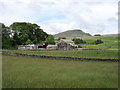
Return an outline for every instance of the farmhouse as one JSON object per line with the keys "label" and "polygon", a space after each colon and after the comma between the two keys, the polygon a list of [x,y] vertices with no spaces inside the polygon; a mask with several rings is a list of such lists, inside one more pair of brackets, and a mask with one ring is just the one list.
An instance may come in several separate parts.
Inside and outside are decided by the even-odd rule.
{"label": "farmhouse", "polygon": [[57,41],[55,45],[34,45],[36,44],[28,45],[20,45],[19,44],[18,49],[25,50],[46,50],[44,49],[51,50],[73,50],[78,48],[78,46],[74,44],[74,42],[72,40],[62,39],[58,41],[58,43]]}
{"label": "farmhouse", "polygon": [[61,39],[57,44],[57,49],[60,50],[73,50],[78,48],[78,46],[74,44],[75,43],[71,40]]}

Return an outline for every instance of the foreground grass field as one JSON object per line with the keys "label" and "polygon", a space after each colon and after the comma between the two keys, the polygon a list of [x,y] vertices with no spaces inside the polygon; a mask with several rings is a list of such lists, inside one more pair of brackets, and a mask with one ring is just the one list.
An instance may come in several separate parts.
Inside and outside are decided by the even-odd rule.
{"label": "foreground grass field", "polygon": [[3,88],[117,88],[118,86],[118,63],[116,62],[111,62],[85,61],[64,60],[58,60],[35,58],[25,57],[15,56],[3,55],[2,59],[3,65]]}
{"label": "foreground grass field", "polygon": [[93,58],[108,59],[118,59],[118,50],[71,50],[67,51],[61,50],[62,51],[58,50],[54,50],[50,51],[46,50],[38,51],[22,50],[3,50],[6,51],[15,52],[20,53],[35,54],[41,55],[52,56],[64,56],[68,57],[66,56],[70,57],[74,57],[89,58]]}

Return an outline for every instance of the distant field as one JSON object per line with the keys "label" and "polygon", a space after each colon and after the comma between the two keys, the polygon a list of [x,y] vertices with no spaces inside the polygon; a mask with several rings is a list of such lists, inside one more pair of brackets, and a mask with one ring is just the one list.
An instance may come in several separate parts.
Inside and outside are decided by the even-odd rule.
{"label": "distant field", "polygon": [[[90,36],[76,37],[77,38],[81,38],[87,42],[87,44],[81,45],[83,48],[87,48],[100,49],[111,49],[118,50],[118,35],[116,34],[107,34],[109,35],[95,36]],[[105,43],[96,45],[90,44],[96,40],[98,39],[100,39]],[[67,37],[67,39],[72,39],[75,37]],[[89,44],[88,45],[88,43],[89,43]]]}
{"label": "distant field", "polygon": [[90,48],[104,49],[118,49],[118,35],[117,34],[113,34],[111,35],[107,35],[97,36],[87,37],[89,38],[85,37],[84,36],[84,40],[85,40],[90,43],[91,42],[96,41],[94,40],[100,39],[105,43],[101,44],[92,46],[94,45],[83,45],[83,47]]}
{"label": "distant field", "polygon": [[50,51],[46,50],[41,51],[37,51],[23,50],[3,50],[6,51],[15,52],[19,53],[34,54],[42,55],[51,56],[59,56],[74,57],[89,58],[93,58],[108,59],[118,59],[118,50],[71,50],[67,51],[61,50],[62,51],[58,50],[56,50],[52,51],[54,50]]}
{"label": "distant field", "polygon": [[3,88],[117,88],[118,86],[118,64],[117,62],[113,62],[91,61],[83,61],[65,60],[61,60],[34,58],[17,56],[3,55],[2,59],[3,65]]}

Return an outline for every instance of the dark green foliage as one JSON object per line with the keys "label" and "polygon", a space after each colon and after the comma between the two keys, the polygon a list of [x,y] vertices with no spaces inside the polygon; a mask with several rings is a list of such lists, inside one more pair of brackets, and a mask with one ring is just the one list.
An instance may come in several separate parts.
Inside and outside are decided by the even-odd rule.
{"label": "dark green foliage", "polygon": [[62,39],[66,39],[66,37],[59,37],[58,40]]}
{"label": "dark green foliage", "polygon": [[46,39],[46,44],[55,44],[54,39],[55,38],[51,35],[49,35]]}
{"label": "dark green foliage", "polygon": [[13,36],[13,40],[14,44],[19,45],[21,45],[22,44],[21,39],[20,39],[18,34],[17,33],[16,31]]}
{"label": "dark green foliage", "polygon": [[33,44],[33,42],[29,39],[28,39],[25,44]]}
{"label": "dark green foliage", "polygon": [[82,48],[82,46],[80,45],[78,45],[78,48]]}
{"label": "dark green foliage", "polygon": [[34,44],[39,44],[40,42],[45,41],[48,36],[48,34],[41,29],[39,28],[41,27],[36,24],[34,24],[23,22],[16,22],[12,24],[11,23],[10,27],[6,27],[3,23],[2,26],[2,48],[4,49],[17,48],[18,45]]}
{"label": "dark green foliage", "polygon": [[85,44],[87,42],[83,40],[78,38],[73,38],[72,41],[74,41],[75,44]]}
{"label": "dark green foliage", "polygon": [[48,34],[41,29],[39,28],[41,27],[36,24],[34,24],[23,22],[16,22],[10,25],[11,29],[16,33],[13,34],[17,33],[18,38],[18,42],[19,40],[22,42],[18,43],[16,42],[18,45],[23,44],[29,44],[25,42],[28,42],[36,44],[42,41],[45,41],[48,36]]}
{"label": "dark green foliage", "polygon": [[12,41],[10,35],[10,28],[5,26],[6,25],[2,24],[2,48],[8,49],[9,48],[12,46],[12,42],[10,41]]}
{"label": "dark green foliage", "polygon": [[100,34],[96,34],[93,36],[102,36]]}
{"label": "dark green foliage", "polygon": [[104,42],[103,41],[99,39],[93,42],[96,44],[100,44]]}

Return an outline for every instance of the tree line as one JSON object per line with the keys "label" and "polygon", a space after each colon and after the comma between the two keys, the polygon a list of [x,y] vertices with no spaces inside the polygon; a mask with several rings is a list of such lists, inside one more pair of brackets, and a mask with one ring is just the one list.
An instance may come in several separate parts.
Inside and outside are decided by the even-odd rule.
{"label": "tree line", "polygon": [[[88,43],[84,40],[79,38],[73,38],[72,41],[74,41],[75,44],[86,44]],[[105,43],[100,39],[98,39],[91,43],[92,44],[97,44],[95,45],[103,43]]]}
{"label": "tree line", "polygon": [[49,44],[54,44],[54,37],[51,35],[46,33],[46,31],[45,33],[43,29],[41,29],[39,25],[25,22],[14,22],[14,23],[9,26],[10,27],[3,25],[5,24],[1,23],[2,25],[2,48],[5,49],[16,49],[18,46],[19,45],[35,44],[44,44],[42,43]]}
{"label": "tree line", "polygon": [[[88,44],[85,40],[78,38],[73,38],[72,41],[76,44]],[[104,43],[101,39],[98,39],[93,42],[90,43],[92,44],[97,44],[95,45],[99,44]],[[66,39],[66,37],[59,37],[58,40],[62,39]]]}

